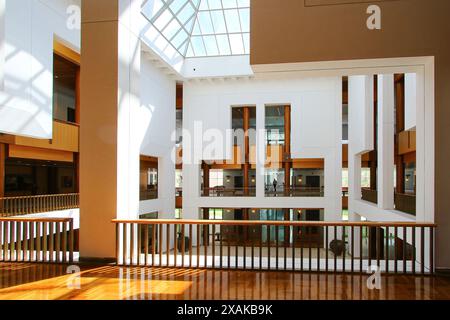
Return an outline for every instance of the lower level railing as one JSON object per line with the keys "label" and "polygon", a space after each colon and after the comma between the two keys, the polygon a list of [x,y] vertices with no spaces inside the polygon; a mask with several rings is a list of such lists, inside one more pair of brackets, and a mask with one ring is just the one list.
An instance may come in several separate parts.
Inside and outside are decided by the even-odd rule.
{"label": "lower level railing", "polygon": [[116,225],[116,262],[121,265],[131,265],[165,267],[236,269],[341,272],[364,272],[375,267],[383,273],[418,273],[425,274],[434,272],[434,231],[436,226],[430,223],[319,222],[262,221],[161,220],[112,220]]}
{"label": "lower level railing", "polygon": [[60,263],[73,262],[75,237],[72,218],[0,218],[0,262],[51,262]]}
{"label": "lower level railing", "polygon": [[12,197],[0,198],[0,217],[7,217],[24,215],[47,212],[71,209],[79,207],[79,194],[75,193],[69,194],[60,194],[48,195],[28,196]]}

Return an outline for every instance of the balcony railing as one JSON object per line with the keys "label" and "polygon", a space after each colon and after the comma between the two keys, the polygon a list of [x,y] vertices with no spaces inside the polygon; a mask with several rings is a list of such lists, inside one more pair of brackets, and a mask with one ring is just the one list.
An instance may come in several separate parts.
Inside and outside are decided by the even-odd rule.
{"label": "balcony railing", "polygon": [[39,262],[72,263],[74,256],[75,237],[72,218],[0,218],[0,262]]}
{"label": "balcony railing", "polygon": [[395,209],[415,216],[416,214],[416,195],[412,194],[405,194],[395,193]]}
{"label": "balcony railing", "polygon": [[372,190],[368,188],[361,188],[361,191],[362,195],[361,199],[369,202],[377,204],[378,201],[377,196],[377,190]]}
{"label": "balcony railing", "polygon": [[70,194],[40,195],[36,196],[30,196],[12,197],[0,198],[0,217],[5,217],[18,216],[39,213],[64,210],[71,209],[79,207],[79,193],[72,193]]}
{"label": "balcony railing", "polygon": [[158,198],[158,189],[152,189],[150,190],[141,190],[140,193],[140,201],[153,200]]}
{"label": "balcony railing", "polygon": [[[345,272],[366,272],[370,266],[378,266],[383,273],[418,273],[425,274],[434,272],[434,233],[436,225],[431,223],[361,222],[299,222],[285,221],[163,220],[112,220],[116,227],[116,254],[117,264],[122,265],[154,266],[159,267],[266,270]],[[230,236],[230,229],[234,235],[239,234],[239,242],[235,236]]]}
{"label": "balcony railing", "polygon": [[256,188],[254,187],[242,188],[232,188],[218,187],[215,187],[211,188],[203,188],[202,191],[202,197],[242,197],[255,196],[256,194]]}
{"label": "balcony railing", "polygon": [[283,186],[277,187],[276,191],[273,186],[266,186],[265,196],[270,197],[324,197],[324,187],[294,187],[286,188]]}

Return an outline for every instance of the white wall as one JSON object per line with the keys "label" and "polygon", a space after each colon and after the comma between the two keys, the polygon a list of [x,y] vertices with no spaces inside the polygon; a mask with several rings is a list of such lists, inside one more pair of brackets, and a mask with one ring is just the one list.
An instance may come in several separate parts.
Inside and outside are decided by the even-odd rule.
{"label": "white wall", "polygon": [[174,218],[175,212],[175,164],[172,158],[172,153],[175,147],[175,142],[174,137],[176,118],[176,85],[175,81],[169,78],[158,68],[154,66],[144,54],[141,60],[141,78],[140,87],[141,106],[139,112],[139,131],[140,153],[144,155],[158,157],[158,199],[153,200],[141,201],[139,209],[140,214],[159,211],[159,218]]}
{"label": "white wall", "polygon": [[406,73],[405,76],[405,131],[411,130],[415,129],[416,125],[417,105],[417,100],[418,96],[417,89],[418,91],[417,80],[417,74],[413,73]]}
{"label": "white wall", "polygon": [[[206,81],[192,80],[184,84],[184,116],[183,124],[185,132],[183,140],[183,217],[197,219],[200,207],[227,208],[325,208],[325,220],[340,220],[341,216],[342,126],[342,82],[340,77],[318,78],[304,78],[287,74],[275,74],[247,79],[232,79],[228,80],[214,79]],[[231,127],[231,106],[257,106],[257,130],[265,128],[264,120],[265,106],[270,104],[291,105],[292,111],[292,156],[299,158],[325,158],[325,198],[300,198],[264,197],[264,163],[265,147],[264,134],[257,134],[257,169],[256,174],[257,196],[245,198],[228,198],[200,197],[200,160],[222,160],[231,158],[231,132],[227,132]],[[204,138],[202,134],[208,129],[216,129]],[[212,155],[209,151],[213,150],[223,157]],[[195,122],[201,124],[200,128],[195,128]],[[219,134],[226,138],[219,141]],[[186,135],[187,131],[190,135],[190,139]],[[215,138],[217,143],[212,143]]]}
{"label": "white wall", "polygon": [[66,12],[67,7],[72,4],[80,5],[80,0],[5,0],[4,38],[0,36],[0,41],[4,40],[2,44],[4,56],[0,60],[4,60],[4,64],[0,63],[3,75],[3,83],[0,87],[0,132],[48,139],[52,138],[52,120],[53,50],[53,38],[58,38],[79,52],[80,44],[80,29],[69,30],[65,24],[69,16]]}

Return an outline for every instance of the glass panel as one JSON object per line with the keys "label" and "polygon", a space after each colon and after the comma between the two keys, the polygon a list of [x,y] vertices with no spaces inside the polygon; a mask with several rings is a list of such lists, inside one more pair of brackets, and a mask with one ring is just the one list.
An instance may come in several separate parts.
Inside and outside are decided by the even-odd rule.
{"label": "glass panel", "polygon": [[154,24],[154,25],[158,30],[162,30],[170,21],[173,17],[173,15],[167,10],[165,10],[156,20]]}
{"label": "glass panel", "polygon": [[180,47],[181,44],[187,40],[188,36],[188,35],[184,30],[180,30],[180,32],[173,38],[172,43],[176,48]]}
{"label": "glass panel", "polygon": [[206,48],[207,55],[218,55],[219,53],[216,42],[215,36],[206,36],[203,38]]}
{"label": "glass panel", "polygon": [[232,55],[233,54],[244,54],[244,48],[241,34],[231,34],[229,35],[231,46]]}
{"label": "glass panel", "polygon": [[213,21],[214,30],[216,34],[221,33],[226,33],[227,31],[224,18],[223,11],[212,11],[211,13],[212,23]]}
{"label": "glass panel", "polygon": [[240,20],[242,29],[242,32],[250,32],[250,9],[239,9]]}
{"label": "glass panel", "polygon": [[179,14],[177,14],[177,18],[179,19],[182,24],[184,24],[195,14],[195,10],[190,3],[183,8]]}
{"label": "glass panel", "polygon": [[191,40],[192,46],[196,57],[197,56],[205,56],[206,54],[205,48],[203,42],[202,37],[192,37]]}
{"label": "glass panel", "polygon": [[198,18],[202,34],[214,34],[214,30],[212,24],[209,12],[199,12]]}
{"label": "glass panel", "polygon": [[222,1],[214,0],[208,0],[209,5],[209,9],[212,10],[222,9],[221,2]]}
{"label": "glass panel", "polygon": [[176,14],[188,1],[186,0],[173,0],[173,1],[170,6],[170,8],[172,11],[172,12]]}
{"label": "glass panel", "polygon": [[230,55],[231,53],[230,45],[229,44],[229,40],[227,35],[218,35],[217,37],[217,41],[219,48],[220,55]]}
{"label": "glass panel", "polygon": [[224,9],[234,8],[238,7],[237,6],[236,0],[222,0],[223,5]]}
{"label": "glass panel", "polygon": [[210,9],[208,7],[208,1],[206,0],[201,0],[199,8],[199,10],[206,10]]}
{"label": "glass panel", "polygon": [[238,10],[233,9],[231,10],[225,10],[224,12],[228,30],[229,33],[234,33],[241,32],[240,22],[238,12]]}
{"label": "glass panel", "polygon": [[150,20],[154,18],[157,13],[161,10],[164,4],[161,0],[153,0],[147,2],[142,9],[143,14]]}
{"label": "glass panel", "polygon": [[244,44],[245,54],[249,54],[250,52],[250,34],[248,33],[246,33],[242,35],[243,37]]}
{"label": "glass panel", "polygon": [[167,26],[164,30],[163,33],[164,36],[169,40],[171,40],[174,35],[181,29],[181,25],[179,24],[177,20],[173,19]]}

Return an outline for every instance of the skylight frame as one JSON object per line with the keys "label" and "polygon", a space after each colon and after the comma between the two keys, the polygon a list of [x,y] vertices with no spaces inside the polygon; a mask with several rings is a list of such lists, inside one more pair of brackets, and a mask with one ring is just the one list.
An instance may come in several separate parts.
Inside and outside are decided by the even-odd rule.
{"label": "skylight frame", "polygon": [[[225,0],[212,0],[220,4],[212,9],[209,4],[211,0],[155,0],[161,7],[151,18],[144,12],[144,8],[148,1],[142,6],[142,13],[147,20],[156,28],[159,33],[179,54],[185,58],[204,57],[229,56],[248,55],[250,51],[249,45],[250,25],[250,0],[236,0],[224,7]],[[227,19],[230,13],[226,12],[233,12],[236,16],[237,20],[236,29],[230,32],[231,28]],[[194,12],[182,23],[179,16],[189,5]],[[162,26],[157,27],[157,22],[163,14],[170,14],[170,19]],[[204,22],[200,20],[200,14],[207,15],[207,21],[209,30],[203,30],[205,27]],[[217,18],[216,13],[218,12],[221,17],[219,23],[223,23],[225,30],[218,30]],[[175,13],[172,8],[172,5],[177,2],[184,2]],[[230,36],[238,37],[239,46],[234,46]],[[170,25],[176,22],[174,29],[179,28],[168,36],[167,34],[170,30]],[[206,40],[210,45],[213,37],[215,47],[207,46]],[[247,25],[243,26],[244,19],[249,21]],[[183,37],[175,43],[174,42],[177,37]],[[193,34],[198,29],[199,33]],[[243,15],[249,15],[244,18]],[[224,37],[226,37],[226,46]]]}

